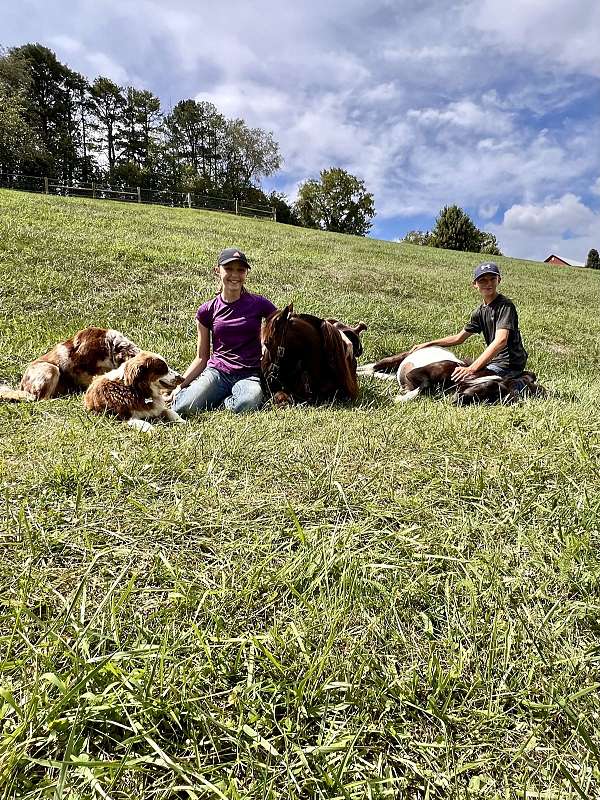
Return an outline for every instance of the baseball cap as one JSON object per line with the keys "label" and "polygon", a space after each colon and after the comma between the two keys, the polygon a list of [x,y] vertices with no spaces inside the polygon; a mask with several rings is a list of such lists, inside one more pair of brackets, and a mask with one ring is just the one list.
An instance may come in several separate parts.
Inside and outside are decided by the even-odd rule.
{"label": "baseball cap", "polygon": [[244,264],[247,268],[251,268],[246,255],[241,250],[234,248],[227,248],[219,254],[217,262],[218,266],[223,266],[234,261],[239,261]]}
{"label": "baseball cap", "polygon": [[476,267],[474,271],[474,281],[476,281],[484,275],[489,274],[495,275],[499,277],[501,276],[499,268],[497,264],[493,262],[484,262]]}

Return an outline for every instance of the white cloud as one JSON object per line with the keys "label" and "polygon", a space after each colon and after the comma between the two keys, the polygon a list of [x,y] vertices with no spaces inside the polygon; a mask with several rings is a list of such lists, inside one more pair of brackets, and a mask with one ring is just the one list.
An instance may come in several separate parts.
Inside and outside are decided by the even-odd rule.
{"label": "white cloud", "polygon": [[490,203],[479,206],[478,213],[481,218],[486,220],[494,217],[498,210],[498,205],[494,203]]}
{"label": "white cloud", "polygon": [[70,66],[76,60],[78,70],[90,73],[95,77],[99,75],[109,78],[118,84],[125,84],[133,82],[127,70],[107,53],[86,48],[82,43],[67,35],[56,35],[48,38],[49,44],[58,50],[68,54]]}
{"label": "white cloud", "polygon": [[598,220],[598,216],[582,203],[580,199],[571,193],[567,193],[559,199],[542,206],[531,205],[514,205],[505,212],[503,224],[507,229],[524,230],[536,234],[560,235],[568,232],[579,233],[586,233],[593,222]]}
{"label": "white cloud", "polygon": [[591,188],[591,192],[596,195],[600,195],[600,177],[598,177],[594,183]]}
{"label": "white cloud", "polygon": [[463,13],[464,23],[479,30],[485,36],[481,50],[485,53],[485,44],[493,43],[506,49],[510,53],[528,54],[532,58],[548,63],[560,64],[568,69],[600,77],[600,50],[598,46],[598,32],[600,28],[600,4],[595,0],[552,0],[548,2],[533,0],[475,0],[466,6]]}
{"label": "white cloud", "polygon": [[549,199],[543,204],[515,204],[506,211],[501,225],[489,225],[487,229],[496,235],[503,253],[538,260],[542,260],[550,254],[554,253],[572,261],[584,262],[590,248],[600,246],[600,214],[587,207],[577,196],[568,193],[557,199]]}

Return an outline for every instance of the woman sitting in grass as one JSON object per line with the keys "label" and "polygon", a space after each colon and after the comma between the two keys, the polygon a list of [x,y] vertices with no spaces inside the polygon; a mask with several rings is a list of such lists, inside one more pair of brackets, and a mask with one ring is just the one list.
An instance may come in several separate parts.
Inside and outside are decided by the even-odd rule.
{"label": "woman sitting in grass", "polygon": [[261,343],[260,336],[262,320],[276,310],[276,306],[265,297],[248,292],[244,286],[250,265],[244,253],[236,248],[228,248],[219,254],[216,271],[220,281],[220,290],[214,298],[201,305],[196,314],[197,336],[197,354],[185,372],[183,382],[173,393],[172,409],[183,416],[215,408],[224,403],[224,407],[236,413],[258,409],[264,401],[260,380]]}

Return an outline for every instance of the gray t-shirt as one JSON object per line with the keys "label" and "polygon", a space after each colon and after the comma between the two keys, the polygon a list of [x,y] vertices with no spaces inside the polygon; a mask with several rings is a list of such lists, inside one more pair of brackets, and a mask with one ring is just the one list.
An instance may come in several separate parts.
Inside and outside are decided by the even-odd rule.
{"label": "gray t-shirt", "polygon": [[465,326],[465,330],[470,333],[482,333],[487,346],[494,340],[497,329],[507,329],[509,333],[507,345],[489,362],[509,370],[522,371],[525,367],[528,355],[524,347],[518,325],[518,316],[515,306],[512,301],[500,293],[489,305],[482,303],[472,314],[469,322]]}

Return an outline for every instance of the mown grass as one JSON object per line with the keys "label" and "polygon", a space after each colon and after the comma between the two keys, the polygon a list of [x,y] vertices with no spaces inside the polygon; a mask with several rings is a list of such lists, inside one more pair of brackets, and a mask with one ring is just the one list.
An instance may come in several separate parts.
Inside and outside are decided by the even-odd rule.
{"label": "mown grass", "polygon": [[[106,420],[85,415],[79,398],[0,407],[1,454],[0,783],[5,798],[503,798],[597,798],[600,794],[599,692],[600,686],[599,430],[600,299],[598,274],[501,258],[507,294],[517,302],[531,362],[551,396],[511,408],[457,408],[437,399],[402,407],[391,404],[392,384],[366,382],[355,406],[276,410],[235,418],[221,411],[200,416],[185,427],[159,426],[151,437]],[[251,287],[297,309],[367,323],[365,360],[403,349],[412,342],[458,329],[477,301],[468,283],[476,256],[318,233],[224,215],[0,192],[1,378],[15,383],[26,362],[85,324],[113,325],[183,369],[194,351],[193,312],[213,289],[210,266],[221,247],[236,243],[252,257]],[[475,354],[481,345],[471,339],[463,351]]]}

